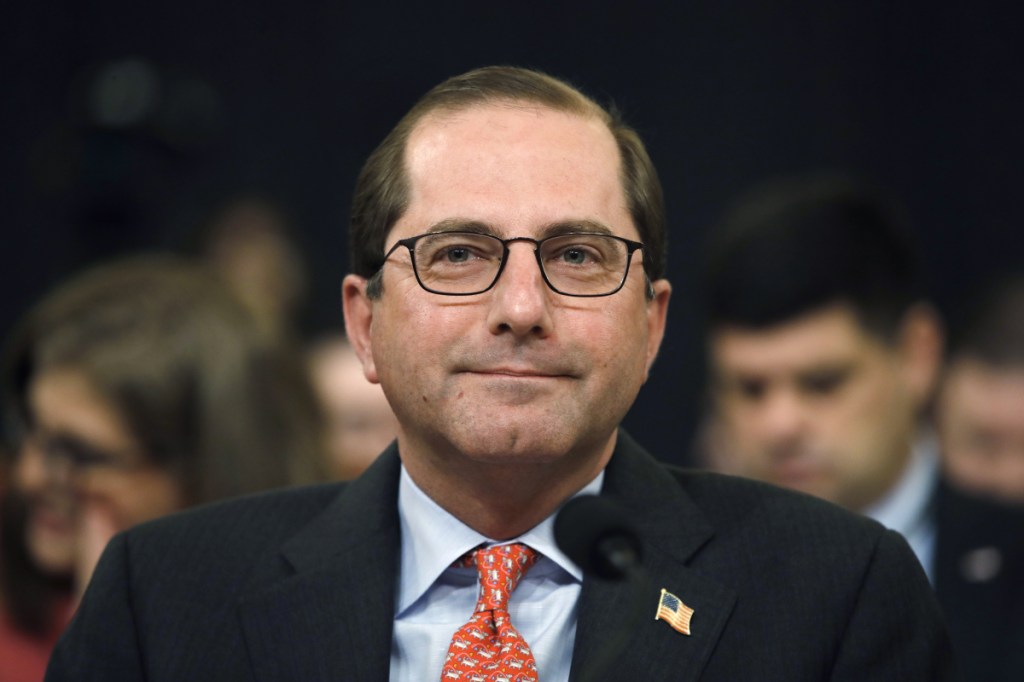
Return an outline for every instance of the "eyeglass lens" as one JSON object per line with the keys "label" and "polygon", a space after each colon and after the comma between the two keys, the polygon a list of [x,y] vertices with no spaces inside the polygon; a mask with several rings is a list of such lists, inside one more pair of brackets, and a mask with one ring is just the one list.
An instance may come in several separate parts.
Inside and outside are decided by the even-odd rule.
{"label": "eyeglass lens", "polygon": [[59,434],[36,435],[35,442],[49,464],[58,466],[67,465],[76,470],[81,470],[97,468],[111,468],[118,469],[131,467],[121,456],[98,448],[87,442],[71,435]]}

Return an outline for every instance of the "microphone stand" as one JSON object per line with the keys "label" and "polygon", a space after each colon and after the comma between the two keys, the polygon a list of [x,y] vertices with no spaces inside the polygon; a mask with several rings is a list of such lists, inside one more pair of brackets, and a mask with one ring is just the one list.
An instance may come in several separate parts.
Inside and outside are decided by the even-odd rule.
{"label": "microphone stand", "polygon": [[634,632],[642,617],[644,594],[650,591],[650,581],[641,563],[641,545],[638,534],[626,514],[609,499],[597,496],[583,495],[572,499],[561,509],[555,520],[555,538],[561,549],[582,568],[586,579],[604,579],[626,582],[629,607],[624,621],[616,628],[615,633],[584,666],[579,675],[569,673],[574,682],[599,682],[607,673],[609,666],[625,648],[629,634]]}
{"label": "microphone stand", "polygon": [[615,634],[600,647],[596,655],[585,664],[578,676],[571,674],[570,678],[576,682],[600,682],[608,673],[608,669],[618,656],[624,651],[630,635],[635,632],[643,616],[644,608],[643,596],[650,591],[650,581],[646,572],[638,562],[621,567],[625,574],[624,581],[628,590],[629,601],[631,605],[624,619],[615,630]]}

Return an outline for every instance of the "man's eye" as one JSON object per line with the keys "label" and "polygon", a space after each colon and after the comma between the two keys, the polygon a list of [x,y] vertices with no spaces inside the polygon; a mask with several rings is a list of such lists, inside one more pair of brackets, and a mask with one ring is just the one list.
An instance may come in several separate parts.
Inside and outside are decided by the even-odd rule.
{"label": "man's eye", "polygon": [[101,466],[110,464],[113,458],[109,455],[77,439],[64,436],[56,436],[45,440],[43,446],[45,451],[52,457],[65,460],[77,467],[88,467]]}
{"label": "man's eye", "polygon": [[765,394],[765,387],[763,383],[759,382],[741,382],[739,385],[739,389],[742,395],[743,395],[749,399],[759,399]]}
{"label": "man's eye", "polygon": [[766,391],[766,387],[765,382],[757,380],[747,380],[737,379],[724,383],[725,388],[736,396],[746,401],[756,401],[761,399],[764,395]]}
{"label": "man's eye", "polygon": [[466,264],[487,257],[480,249],[471,245],[459,244],[443,246],[431,251],[424,251],[416,255],[419,261],[423,265],[438,266]]}
{"label": "man's eye", "polygon": [[471,257],[471,253],[469,249],[465,247],[450,247],[445,251],[444,256],[448,262],[459,263],[468,261]]}
{"label": "man's eye", "polygon": [[568,248],[563,251],[562,256],[562,260],[567,263],[574,265],[582,265],[592,260],[588,252],[581,248]]}
{"label": "man's eye", "polygon": [[845,371],[836,371],[809,375],[802,378],[801,384],[807,393],[818,395],[828,395],[837,391],[844,383],[848,375]]}

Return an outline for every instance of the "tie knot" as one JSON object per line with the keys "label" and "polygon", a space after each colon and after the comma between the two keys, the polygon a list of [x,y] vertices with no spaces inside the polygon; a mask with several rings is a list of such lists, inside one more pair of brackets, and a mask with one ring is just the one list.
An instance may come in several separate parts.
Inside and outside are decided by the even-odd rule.
{"label": "tie knot", "polygon": [[480,581],[480,593],[476,611],[498,610],[507,611],[507,605],[510,595],[526,572],[538,559],[537,552],[525,545],[516,543],[475,550],[466,556],[459,563],[464,566],[476,566]]}

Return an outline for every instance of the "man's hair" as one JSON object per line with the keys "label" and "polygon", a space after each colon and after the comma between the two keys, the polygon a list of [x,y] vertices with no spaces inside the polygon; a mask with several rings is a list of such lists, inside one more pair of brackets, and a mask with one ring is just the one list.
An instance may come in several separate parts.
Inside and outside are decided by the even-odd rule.
{"label": "man's hair", "polygon": [[368,158],[357,180],[350,218],[350,249],[353,273],[372,279],[367,292],[372,297],[380,294],[380,278],[374,276],[382,266],[386,237],[407,208],[409,197],[409,181],[404,159],[408,138],[420,121],[433,112],[457,112],[474,106],[493,103],[532,104],[584,117],[592,117],[605,123],[616,141],[620,156],[620,173],[628,208],[644,246],[644,268],[650,280],[661,278],[665,267],[666,231],[662,190],[654,167],[638,134],[625,123],[614,108],[604,108],[569,84],[540,72],[516,67],[495,66],[477,69],[447,80],[427,92],[399,122]]}
{"label": "man's hair", "polygon": [[320,461],[321,417],[311,385],[298,356],[262,329],[226,286],[198,265],[163,256],[144,256],[98,266],[63,283],[30,311],[8,343],[3,370],[4,412],[7,440],[13,444],[34,424],[27,393],[33,379],[49,371],[71,370],[84,376],[93,390],[115,409],[150,461],[177,475],[187,502],[197,503],[315,479]]}
{"label": "man's hair", "polygon": [[835,174],[774,181],[754,190],[739,201],[708,239],[703,286],[706,320],[712,329],[726,324],[757,329],[771,327],[832,304],[849,304],[864,329],[883,339],[894,340],[907,310],[922,298],[918,257],[903,209],[891,199],[855,179]]}
{"label": "man's hair", "polygon": [[953,358],[969,357],[999,368],[1024,367],[1024,275],[1015,275],[1002,278],[988,286],[978,305],[973,308],[965,324],[952,331],[950,354]]}

